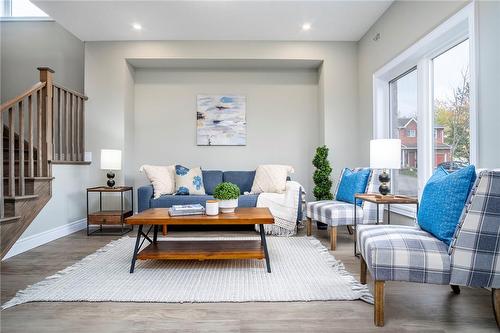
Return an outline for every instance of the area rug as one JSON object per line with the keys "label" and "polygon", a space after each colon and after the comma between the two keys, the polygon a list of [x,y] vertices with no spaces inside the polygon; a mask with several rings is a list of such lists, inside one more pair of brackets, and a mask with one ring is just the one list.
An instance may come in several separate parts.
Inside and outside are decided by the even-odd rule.
{"label": "area rug", "polygon": [[[350,274],[346,271],[342,263],[336,260],[319,241],[311,237],[268,237],[268,245],[272,269],[272,273],[267,273],[264,260],[230,260],[182,261],[138,260],[133,274],[129,273],[130,264],[135,238],[124,237],[109,244],[73,265],[42,281],[18,292],[14,298],[2,305],[2,309],[29,302],[51,301],[86,302],[157,302],[173,303],[194,302],[259,302],[363,300],[372,304],[373,298],[366,285],[362,285]],[[259,239],[252,237],[229,238],[225,237],[212,238],[208,239]],[[194,238],[182,238],[188,241]]]}

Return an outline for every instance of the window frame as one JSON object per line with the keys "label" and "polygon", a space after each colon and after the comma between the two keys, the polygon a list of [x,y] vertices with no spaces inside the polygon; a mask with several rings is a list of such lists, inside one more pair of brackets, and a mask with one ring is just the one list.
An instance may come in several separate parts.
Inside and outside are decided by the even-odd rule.
{"label": "window frame", "polygon": [[[425,182],[431,177],[433,171],[434,133],[434,126],[433,69],[433,59],[443,53],[469,38],[470,88],[470,164],[477,164],[478,159],[477,138],[477,51],[476,44],[477,36],[476,3],[470,3],[432,31],[374,73],[373,78],[373,139],[390,138],[390,110],[389,83],[398,77],[416,67],[417,73],[417,120],[419,131],[417,138],[418,182],[418,195],[420,199]],[[411,217],[415,217],[415,207],[399,206],[391,207],[392,211]]]}
{"label": "window frame", "polygon": [[12,0],[3,0],[3,7],[4,13],[10,13],[10,15],[8,16],[0,16],[0,22],[4,21],[8,22],[9,21],[55,21],[49,16],[12,16]]}

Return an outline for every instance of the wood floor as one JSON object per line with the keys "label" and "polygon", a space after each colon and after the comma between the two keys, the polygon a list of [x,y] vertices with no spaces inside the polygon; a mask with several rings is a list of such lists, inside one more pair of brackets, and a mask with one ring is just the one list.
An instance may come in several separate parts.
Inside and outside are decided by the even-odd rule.
{"label": "wood floor", "polygon": [[[20,332],[241,332],[365,332],[369,331],[384,332],[497,332],[488,290],[463,288],[461,295],[454,295],[449,287],[392,282],[387,282],[386,287],[385,327],[376,329],[373,325],[373,306],[360,301],[261,303],[166,304],[130,303],[67,303],[59,302],[22,304],[1,312],[1,333]],[[118,237],[104,236],[87,237],[83,230],[4,261],[1,265],[1,303],[5,302],[15,295],[16,291],[41,280],[72,264]],[[342,260],[349,271],[359,279],[359,260],[352,257],[353,246],[346,229],[339,227],[337,249],[334,253],[338,259]],[[174,232],[170,236],[220,235],[220,232]],[[328,246],[328,232],[314,229],[312,234]],[[305,235],[305,229],[301,229],[300,235]],[[374,286],[369,278],[370,289]],[[151,288],[159,288],[153,284]]]}

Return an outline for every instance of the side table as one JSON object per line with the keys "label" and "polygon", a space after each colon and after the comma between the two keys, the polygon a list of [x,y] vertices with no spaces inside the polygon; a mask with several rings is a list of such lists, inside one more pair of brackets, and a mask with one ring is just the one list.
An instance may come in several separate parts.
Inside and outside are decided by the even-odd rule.
{"label": "side table", "polygon": [[[126,226],[125,222],[125,218],[133,215],[134,204],[133,191],[133,187],[127,186],[118,186],[113,188],[105,186],[98,186],[98,187],[87,188],[87,235],[123,235],[133,230],[133,226]],[[103,210],[103,193],[120,193],[120,210]],[[99,210],[94,212],[89,212],[89,193],[99,193]],[[103,230],[103,225],[112,225],[116,226],[121,225],[121,229],[118,229],[118,232],[107,232]],[[131,204],[131,209],[125,209],[124,195],[126,192],[130,192]],[[90,229],[90,225],[98,225],[99,228],[91,232]]]}
{"label": "side table", "polygon": [[[377,209],[376,224],[379,224],[379,205],[387,205],[388,211],[388,219],[387,223],[390,224],[390,209],[391,205],[398,204],[416,204],[416,216],[418,215],[419,203],[417,197],[413,197],[402,195],[382,195],[378,193],[358,193],[360,194],[355,194],[355,196],[353,205],[355,206],[358,200],[371,202],[377,205]],[[357,232],[354,232],[354,254],[357,258],[359,255],[356,250],[357,244]],[[354,207],[354,228],[356,231],[357,224],[356,207]]]}

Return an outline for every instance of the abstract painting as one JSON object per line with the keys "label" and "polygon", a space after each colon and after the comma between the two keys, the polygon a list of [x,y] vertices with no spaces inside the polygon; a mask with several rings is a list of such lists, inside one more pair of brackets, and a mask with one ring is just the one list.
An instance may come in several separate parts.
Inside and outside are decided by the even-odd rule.
{"label": "abstract painting", "polygon": [[197,145],[219,146],[230,145],[246,145],[246,96],[221,95],[197,95]]}

